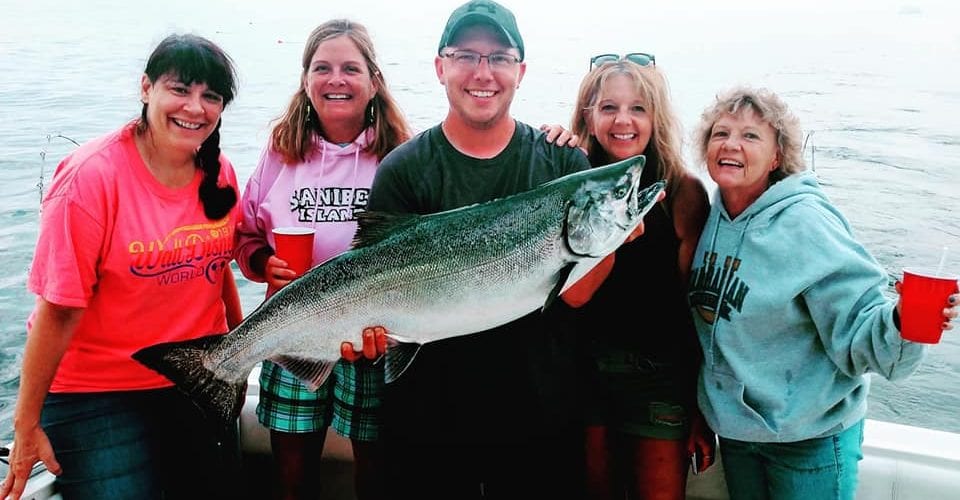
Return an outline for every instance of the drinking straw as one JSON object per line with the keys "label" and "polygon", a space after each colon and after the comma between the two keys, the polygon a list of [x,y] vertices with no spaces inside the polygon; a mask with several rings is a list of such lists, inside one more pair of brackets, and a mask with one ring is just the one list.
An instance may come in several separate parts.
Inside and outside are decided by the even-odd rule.
{"label": "drinking straw", "polygon": [[936,275],[940,275],[942,272],[945,264],[948,251],[948,247],[944,245],[942,252],[936,272]]}

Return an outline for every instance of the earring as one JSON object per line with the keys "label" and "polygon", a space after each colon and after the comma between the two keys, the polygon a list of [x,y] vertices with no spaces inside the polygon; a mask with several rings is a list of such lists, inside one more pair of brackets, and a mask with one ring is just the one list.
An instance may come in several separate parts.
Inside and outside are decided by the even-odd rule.
{"label": "earring", "polygon": [[375,122],[376,114],[373,100],[371,100],[367,108],[367,122],[370,126]]}
{"label": "earring", "polygon": [[305,123],[309,124],[311,121],[311,117],[310,119],[311,113],[311,108],[309,103],[308,102],[305,106],[306,113],[305,118]]}

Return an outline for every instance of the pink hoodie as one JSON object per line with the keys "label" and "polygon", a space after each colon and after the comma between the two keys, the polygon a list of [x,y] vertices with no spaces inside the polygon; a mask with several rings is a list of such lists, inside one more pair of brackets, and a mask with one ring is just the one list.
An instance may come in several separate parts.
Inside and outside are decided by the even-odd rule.
{"label": "pink hoodie", "polygon": [[256,169],[248,181],[241,202],[243,218],[238,230],[237,261],[244,276],[256,282],[265,282],[264,277],[253,272],[250,266],[250,257],[258,249],[265,246],[275,247],[271,228],[287,226],[303,226],[316,228],[313,253],[314,266],[349,249],[357,227],[356,213],[366,208],[371,184],[379,162],[374,154],[362,150],[373,138],[373,130],[369,128],[353,142],[343,147],[318,137],[314,141],[314,150],[306,162],[291,165],[284,163],[282,158],[269,144],[263,152]]}

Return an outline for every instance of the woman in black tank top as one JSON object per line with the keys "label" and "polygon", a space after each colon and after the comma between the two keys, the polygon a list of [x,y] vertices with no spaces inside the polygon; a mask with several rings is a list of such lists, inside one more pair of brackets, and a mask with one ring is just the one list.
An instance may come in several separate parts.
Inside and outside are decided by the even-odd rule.
{"label": "woman in black tank top", "polygon": [[[700,470],[710,466],[715,449],[715,437],[703,421],[696,404],[696,377],[702,356],[685,296],[692,257],[710,207],[706,191],[700,180],[685,169],[681,157],[680,126],[670,104],[667,83],[650,56],[638,59],[635,55],[600,57],[582,82],[571,126],[572,132],[586,139],[584,146],[594,167],[641,154],[646,156],[641,188],[664,178],[667,182],[667,196],[646,217],[644,235],[623,245],[589,274],[594,286],[585,279],[562,295],[566,303],[579,308],[578,324],[591,346],[588,353],[595,368],[587,383],[586,440],[589,498],[684,498],[688,465],[693,455]],[[653,323],[666,327],[651,328]]]}

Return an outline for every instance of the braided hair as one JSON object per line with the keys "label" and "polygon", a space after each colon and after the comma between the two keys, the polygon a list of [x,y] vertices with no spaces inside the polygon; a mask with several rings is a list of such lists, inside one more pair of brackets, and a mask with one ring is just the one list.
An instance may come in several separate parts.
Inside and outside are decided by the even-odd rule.
{"label": "braided hair", "polygon": [[[203,83],[222,97],[224,107],[233,100],[236,90],[236,73],[232,59],[220,48],[208,39],[193,34],[172,34],[163,39],[149,57],[144,72],[151,82],[155,82],[162,76],[171,74],[184,84]],[[213,131],[202,144],[194,158],[195,165],[205,174],[197,191],[207,218],[213,220],[221,219],[236,205],[238,197],[234,187],[218,185],[221,167],[220,157],[220,120]],[[144,103],[136,131],[141,134],[147,130],[147,104]]]}

